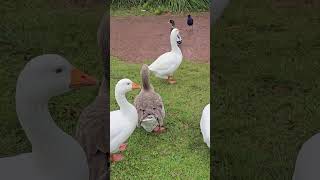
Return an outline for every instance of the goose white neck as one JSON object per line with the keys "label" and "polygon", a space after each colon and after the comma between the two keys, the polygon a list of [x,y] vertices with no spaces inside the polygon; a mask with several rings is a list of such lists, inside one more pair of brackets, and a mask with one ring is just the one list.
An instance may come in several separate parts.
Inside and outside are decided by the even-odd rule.
{"label": "goose white neck", "polygon": [[135,107],[127,101],[129,100],[126,99],[125,93],[118,92],[116,89],[115,93],[115,97],[118,105],[119,105],[120,109],[120,111],[128,111],[133,110],[131,109]]}
{"label": "goose white neck", "polygon": [[19,120],[26,134],[32,145],[32,151],[38,155],[43,154],[50,153],[51,148],[48,148],[48,144],[56,148],[59,147],[58,145],[66,142],[61,142],[62,139],[66,140],[70,140],[71,137],[62,131],[55,123],[50,114],[48,107],[48,100],[50,100],[46,98],[42,98],[36,97],[38,98],[29,97],[28,95],[20,84],[17,84],[16,93],[16,109]]}
{"label": "goose white neck", "polygon": [[178,47],[176,39],[178,37],[175,35],[171,34],[170,37],[171,51],[177,53],[182,54],[180,48]]}

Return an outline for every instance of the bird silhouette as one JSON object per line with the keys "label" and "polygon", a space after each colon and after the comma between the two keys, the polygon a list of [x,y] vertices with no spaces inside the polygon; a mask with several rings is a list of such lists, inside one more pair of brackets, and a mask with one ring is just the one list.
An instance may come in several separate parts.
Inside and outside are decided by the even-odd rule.
{"label": "bird silhouette", "polygon": [[192,27],[192,31],[193,29],[193,19],[189,13],[187,20],[187,25]]}

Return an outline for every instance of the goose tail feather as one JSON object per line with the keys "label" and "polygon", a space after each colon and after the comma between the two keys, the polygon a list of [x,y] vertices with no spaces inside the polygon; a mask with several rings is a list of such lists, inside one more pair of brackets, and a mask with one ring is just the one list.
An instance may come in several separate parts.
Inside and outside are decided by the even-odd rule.
{"label": "goose tail feather", "polygon": [[145,64],[144,64],[141,69],[141,75],[143,88],[144,90],[148,90],[152,88],[151,87],[149,80],[149,67]]}

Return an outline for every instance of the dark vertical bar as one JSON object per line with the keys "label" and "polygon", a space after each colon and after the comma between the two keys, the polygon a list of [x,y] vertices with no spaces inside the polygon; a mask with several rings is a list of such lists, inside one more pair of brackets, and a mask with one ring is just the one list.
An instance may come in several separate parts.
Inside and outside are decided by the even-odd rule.
{"label": "dark vertical bar", "polygon": [[[105,91],[106,96],[104,96],[106,101],[107,106],[106,107],[106,111],[110,112],[110,94],[109,96],[110,89],[110,85],[109,81],[110,77],[110,16],[109,12],[110,6],[110,1],[105,1],[106,5],[106,11],[104,15],[100,24],[100,30],[98,36],[98,40],[101,47],[104,67],[104,78],[102,83],[105,85],[101,87],[105,87],[104,91]],[[110,153],[109,151],[110,147],[110,116],[107,116],[106,119],[105,126],[107,150],[107,157],[105,158],[108,158]],[[107,161],[107,171],[105,175],[100,179],[107,180],[105,179],[110,179],[110,163],[111,162]]]}
{"label": "dark vertical bar", "polygon": [[[214,31],[217,21],[222,15],[224,10],[228,5],[230,1],[231,0],[213,0],[211,1],[210,12],[210,103],[213,104],[214,102],[213,97],[215,96],[214,93],[214,89],[216,89],[216,80],[214,76],[215,72],[214,71],[216,70],[213,55],[214,43],[213,45],[214,39]],[[218,176],[216,170],[215,162],[217,161],[214,156],[215,152],[214,153],[215,142],[213,138],[214,126],[213,124],[214,120],[213,115],[214,117],[214,110],[211,105],[210,108],[210,133],[211,131],[210,138],[212,143],[213,149],[211,146],[210,153],[210,169],[211,167],[210,174],[210,179],[214,179],[212,178]]]}
{"label": "dark vertical bar", "polygon": [[[214,5],[213,1],[215,0],[212,0],[210,6],[210,104],[212,104],[213,100],[212,99],[213,96],[212,95],[214,83],[213,66],[212,53],[213,31],[213,10],[214,12],[213,3]],[[210,179],[212,179],[211,177],[213,176],[214,170],[214,162],[213,164],[214,156],[214,152],[212,148],[210,148]],[[210,107],[210,139],[214,138],[213,137],[212,135],[213,129],[213,125],[212,121],[213,117],[213,109],[211,105]]]}

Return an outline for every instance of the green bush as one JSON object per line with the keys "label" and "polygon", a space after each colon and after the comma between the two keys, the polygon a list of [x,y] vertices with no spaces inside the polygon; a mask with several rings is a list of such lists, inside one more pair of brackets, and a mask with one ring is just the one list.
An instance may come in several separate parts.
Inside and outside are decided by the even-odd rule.
{"label": "green bush", "polygon": [[144,9],[148,10],[148,9],[157,7],[161,6],[165,8],[166,10],[174,12],[182,12],[195,11],[199,11],[208,10],[210,6],[210,0],[112,0],[111,5],[114,8],[120,8],[141,7]]}
{"label": "green bush", "polygon": [[157,15],[158,15],[162,14],[162,10],[158,9],[156,9],[154,13]]}

